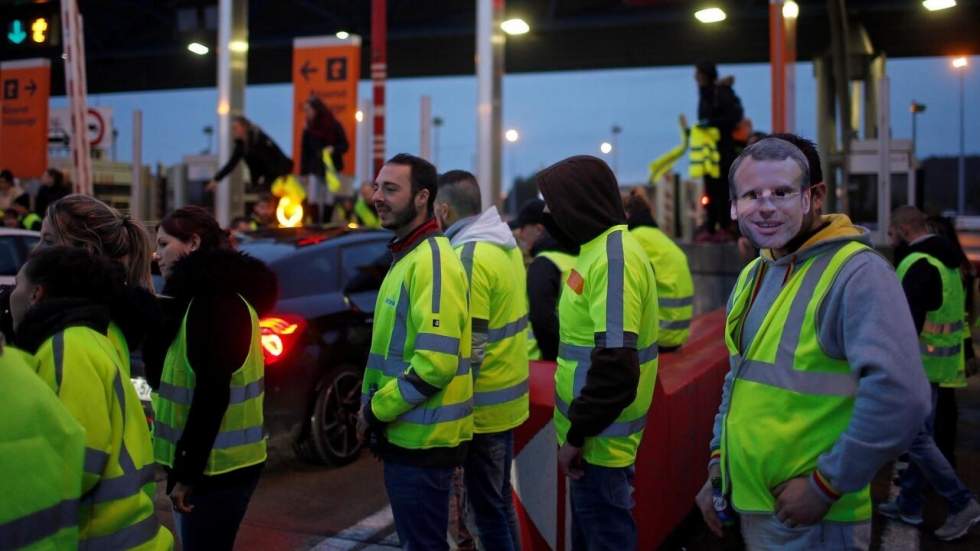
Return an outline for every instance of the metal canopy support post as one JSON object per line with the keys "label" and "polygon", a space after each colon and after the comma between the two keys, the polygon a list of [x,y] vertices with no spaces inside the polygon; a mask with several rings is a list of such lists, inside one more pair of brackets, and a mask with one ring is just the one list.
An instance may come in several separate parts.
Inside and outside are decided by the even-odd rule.
{"label": "metal canopy support post", "polygon": [[133,112],[133,127],[132,131],[133,135],[132,154],[132,180],[130,192],[129,209],[130,217],[135,220],[143,220],[144,215],[143,202],[143,182],[142,178],[143,174],[142,157],[142,113],[140,109]]}
{"label": "metal canopy support post", "polygon": [[[234,139],[231,133],[231,123],[234,116],[244,114],[244,94],[246,83],[248,41],[247,14],[248,0],[219,0],[218,13],[218,43],[214,46],[218,56],[217,71],[218,93],[218,156],[219,166],[223,166],[230,159],[233,149]],[[240,166],[218,185],[215,197],[215,212],[217,220],[223,227],[227,227],[234,216],[244,213],[243,181]],[[229,47],[234,43],[236,47]]]}
{"label": "metal canopy support post", "polygon": [[74,183],[73,188],[76,193],[93,194],[90,148],[87,126],[87,79],[85,63],[84,34],[82,20],[76,0],[62,0],[61,7],[63,50],[65,65],[66,94],[69,99],[70,114],[72,130],[71,149],[74,171]]}
{"label": "metal canopy support post", "polygon": [[887,239],[887,232],[890,224],[891,202],[891,142],[889,102],[890,98],[890,86],[888,77],[882,76],[877,83],[877,94],[878,115],[877,119],[878,163],[877,189],[878,203],[878,226],[877,230],[879,242],[884,243]]}
{"label": "metal canopy support post", "polygon": [[477,122],[477,178],[480,183],[482,206],[486,208],[497,203],[500,197],[501,183],[501,147],[502,131],[501,108],[501,85],[504,62],[504,47],[505,39],[500,27],[504,9],[504,0],[477,0],[476,58],[478,89]]}
{"label": "metal canopy support post", "polygon": [[387,28],[386,16],[387,8],[387,0],[372,0],[371,17],[371,68],[373,104],[373,129],[372,166],[373,170],[370,176],[371,182],[375,178],[386,160],[385,107],[385,91],[387,73],[386,52]]}
{"label": "metal canopy support post", "polygon": [[837,148],[835,114],[834,79],[831,60],[827,56],[814,59],[814,70],[817,83],[817,138],[822,167],[822,171],[827,189],[825,204],[825,212],[836,212],[839,203],[838,198],[837,164],[834,160],[838,153]]}
{"label": "metal canopy support post", "polygon": [[786,41],[783,13],[782,14],[783,0],[769,0],[769,38],[770,48],[772,125],[774,134],[787,131],[786,120]]}

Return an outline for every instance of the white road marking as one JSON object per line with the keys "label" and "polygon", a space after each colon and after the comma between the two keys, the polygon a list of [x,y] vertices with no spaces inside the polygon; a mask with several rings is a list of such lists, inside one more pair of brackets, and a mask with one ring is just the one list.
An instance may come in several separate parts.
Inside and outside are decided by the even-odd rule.
{"label": "white road marking", "polygon": [[380,542],[383,545],[371,544],[364,544],[393,529],[394,522],[391,507],[387,506],[344,530],[334,536],[326,538],[313,547],[313,551],[350,551],[356,549],[361,549],[365,551],[376,549],[392,549],[392,544],[397,547],[397,537],[393,541],[390,535]]}

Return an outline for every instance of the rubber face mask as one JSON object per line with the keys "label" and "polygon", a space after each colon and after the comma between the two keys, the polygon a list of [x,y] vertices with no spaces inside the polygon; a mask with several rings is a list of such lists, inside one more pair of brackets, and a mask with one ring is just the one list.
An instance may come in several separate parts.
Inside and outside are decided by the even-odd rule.
{"label": "rubber face mask", "polygon": [[802,190],[799,185],[800,169],[792,160],[776,161],[757,161],[748,158],[738,172],[738,195],[732,203],[731,216],[737,222],[742,233],[756,248],[777,250],[783,248],[800,233],[804,221],[811,208],[810,189]]}

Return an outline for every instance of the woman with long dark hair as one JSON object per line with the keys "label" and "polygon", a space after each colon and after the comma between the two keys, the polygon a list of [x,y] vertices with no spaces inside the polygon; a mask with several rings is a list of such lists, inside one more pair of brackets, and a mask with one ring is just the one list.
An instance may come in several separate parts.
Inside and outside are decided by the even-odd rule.
{"label": "woman with long dark hair", "polygon": [[263,429],[264,363],[257,317],[273,307],[278,293],[275,275],[260,261],[231,249],[227,235],[207,210],[190,205],[165,216],[158,228],[156,258],[166,282],[163,292],[165,317],[164,329],[155,337],[162,345],[151,348],[166,352],[147,357],[147,369],[159,374],[157,395],[154,399],[155,422],[154,437],[154,458],[168,469],[167,490],[173,504],[176,530],[184,550],[231,549],[266,459],[266,443]]}
{"label": "woman with long dark hair", "polygon": [[314,213],[314,220],[329,221],[333,203],[333,195],[341,191],[340,172],[344,169],[343,156],[350,146],[342,126],[325,103],[312,94],[303,104],[305,122],[301,142],[301,160],[300,173],[306,178],[308,202]]}
{"label": "woman with long dark hair", "polygon": [[234,140],[234,148],[231,156],[225,165],[216,173],[205,189],[210,191],[214,190],[218,182],[228,175],[243,159],[249,170],[252,186],[259,191],[269,191],[276,179],[291,172],[293,164],[272,139],[262,131],[260,127],[241,114],[232,118],[231,129]]}

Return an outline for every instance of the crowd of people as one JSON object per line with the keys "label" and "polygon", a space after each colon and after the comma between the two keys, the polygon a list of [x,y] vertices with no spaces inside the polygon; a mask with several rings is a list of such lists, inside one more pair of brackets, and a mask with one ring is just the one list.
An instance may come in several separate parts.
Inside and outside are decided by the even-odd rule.
{"label": "crowd of people", "polygon": [[49,205],[58,199],[71,193],[71,185],[66,180],[62,172],[53,168],[49,168],[43,174],[32,191],[25,190],[12,172],[7,169],[0,170],[0,215],[3,227],[36,230],[40,228],[41,220]]}
{"label": "crowd of people", "polygon": [[[529,417],[529,359],[556,360],[554,425],[560,470],[569,480],[573,549],[636,549],[633,488],[636,458],[654,393],[660,356],[685,349],[696,293],[685,253],[657,226],[643,192],[622,195],[612,170],[599,158],[575,155],[543,170],[534,177],[542,197],[526,204],[510,224],[482,200],[478,178],[463,170],[439,171],[425,159],[401,153],[389,159],[345,214],[392,231],[392,263],[379,289],[357,423],[358,436],[383,462],[384,482],[401,545],[408,550],[447,550],[450,525],[468,525],[484,549],[519,549],[522,541],[510,491],[515,429]],[[182,207],[163,218],[152,237],[141,225],[88,195],[48,198],[39,241],[8,294],[0,375],[0,463],[17,499],[0,502],[0,547],[171,549],[175,540],[153,511],[156,465],[164,467],[177,538],[184,549],[231,549],[267,458],[263,419],[264,369],[258,318],[275,304],[278,282],[264,263],[234,250],[228,234],[203,207]],[[897,270],[871,247],[868,231],[822,209],[825,191],[815,145],[799,136],[781,134],[760,139],[733,158],[725,183],[727,218],[760,253],[741,272],[728,301],[724,336],[732,364],[721,391],[705,484],[695,500],[711,530],[721,535],[736,523],[750,549],[868,549],[873,507],[869,485],[881,468],[905,452],[909,459],[897,500],[878,505],[881,515],[921,524],[922,488],[928,483],[949,501],[949,515],[936,537],[958,539],[980,520],[980,506],[940,450],[937,418],[956,411],[947,388],[965,385],[972,348],[968,302],[975,282],[949,228],[909,206],[896,211],[890,233],[896,246]],[[137,350],[154,393],[152,433],[129,379]],[[154,294],[149,266],[155,258],[166,284]],[[267,199],[254,215],[265,223],[275,206]],[[242,125],[240,138],[259,136],[263,134]],[[254,145],[242,145],[240,159],[255,153]]]}

